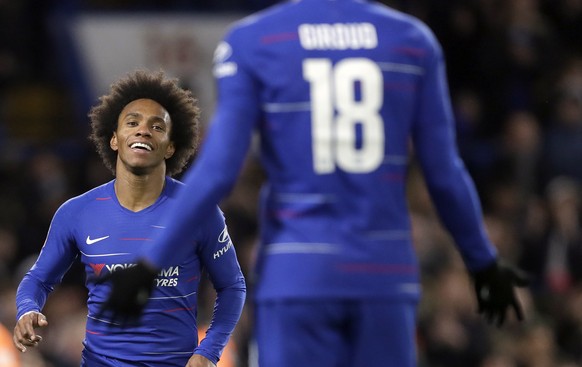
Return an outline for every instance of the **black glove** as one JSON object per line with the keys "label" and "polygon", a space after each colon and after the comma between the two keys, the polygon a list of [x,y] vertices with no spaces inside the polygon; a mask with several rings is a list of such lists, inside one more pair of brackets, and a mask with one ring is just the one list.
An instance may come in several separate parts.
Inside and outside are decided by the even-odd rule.
{"label": "black glove", "polygon": [[107,281],[111,282],[112,288],[107,299],[103,304],[99,312],[98,317],[104,317],[108,319],[113,323],[122,325],[137,321],[149,299],[157,272],[153,269],[142,262],[138,262],[135,266],[113,272],[109,275],[98,280],[98,282],[103,283]]}
{"label": "black glove", "polygon": [[474,279],[474,285],[478,303],[478,312],[484,315],[486,319],[489,323],[495,323],[500,327],[505,320],[506,314],[509,307],[513,308],[519,321],[523,320],[523,313],[521,305],[518,300],[515,293],[515,287],[526,287],[529,283],[529,277],[521,270],[497,261],[494,264],[472,274]]}

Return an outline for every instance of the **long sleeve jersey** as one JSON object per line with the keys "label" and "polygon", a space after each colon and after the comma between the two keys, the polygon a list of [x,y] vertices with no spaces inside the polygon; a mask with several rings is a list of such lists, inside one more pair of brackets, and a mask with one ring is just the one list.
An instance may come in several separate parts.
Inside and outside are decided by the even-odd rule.
{"label": "long sleeve jersey", "polygon": [[[81,260],[86,273],[86,286],[88,290],[88,314],[84,346],[92,352],[131,363],[141,363],[145,366],[184,366],[193,352],[201,354],[216,363],[241,313],[246,293],[245,282],[221,211],[215,205],[208,213],[202,225],[190,221],[172,247],[181,249],[182,256],[161,269],[157,275],[154,288],[139,323],[124,327],[112,323],[105,314],[97,318],[101,306],[110,292],[110,284],[98,280],[111,273],[135,265],[138,251],[157,234],[167,231],[161,223],[183,184],[167,177],[163,192],[154,204],[138,212],[133,212],[121,206],[117,199],[112,181],[67,201],[55,213],[44,245],[36,262],[24,277],[18,288],[16,297],[18,318],[28,311],[41,311],[49,294],[60,281],[77,257]],[[203,270],[207,271],[217,292],[217,297],[213,319],[205,339],[198,345],[196,320],[197,312],[197,293]]]}
{"label": "long sleeve jersey", "polygon": [[216,49],[214,63],[218,100],[208,135],[195,165],[184,178],[190,184],[166,220],[169,236],[152,242],[142,255],[156,266],[166,266],[176,254],[170,247],[189,220],[197,220],[231,190],[255,132],[259,135],[260,157],[267,179],[261,193],[261,234],[256,273],[256,296],[258,300],[290,298],[353,297],[396,297],[417,299],[420,293],[418,266],[412,242],[410,215],[406,200],[406,177],[413,153],[420,163],[431,196],[444,225],[450,232],[469,270],[474,271],[491,264],[498,256],[484,229],[480,204],[474,185],[457,151],[453,117],[441,47],[430,29],[419,20],[378,3],[358,0],[303,0],[285,2],[248,17],[234,24]]}

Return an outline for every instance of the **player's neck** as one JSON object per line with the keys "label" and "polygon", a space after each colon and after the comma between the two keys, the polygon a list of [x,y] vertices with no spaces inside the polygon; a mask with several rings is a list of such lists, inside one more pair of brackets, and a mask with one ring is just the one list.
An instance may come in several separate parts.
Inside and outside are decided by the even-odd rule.
{"label": "player's neck", "polygon": [[164,187],[165,181],[165,171],[160,172],[156,171],[148,174],[139,175],[126,171],[122,171],[117,173],[114,186],[116,195],[119,202],[126,209],[136,212],[140,211],[154,204],[160,195]]}

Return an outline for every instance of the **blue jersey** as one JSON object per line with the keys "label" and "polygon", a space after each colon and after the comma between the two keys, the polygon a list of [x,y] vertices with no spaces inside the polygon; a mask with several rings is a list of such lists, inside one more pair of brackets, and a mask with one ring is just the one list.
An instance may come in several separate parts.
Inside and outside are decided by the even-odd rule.
{"label": "blue jersey", "polygon": [[[182,184],[168,177],[161,195],[153,205],[138,212],[133,212],[121,206],[115,194],[114,180],[64,203],[55,214],[44,245],[37,261],[21,282],[16,295],[18,317],[29,311],[41,311],[49,293],[60,281],[75,259],[79,258],[85,268],[88,293],[88,315],[84,346],[94,353],[129,362],[141,362],[151,365],[184,366],[194,351],[216,362],[241,312],[245,294],[245,284],[223,216],[217,206],[210,211],[203,227],[193,223],[182,231],[180,238],[173,246],[183,248],[183,256],[159,271],[154,288],[139,325],[121,328],[108,321],[106,314],[98,318],[100,308],[110,291],[109,283],[97,283],[99,278],[115,271],[135,265],[137,251],[157,234],[166,231],[161,224],[166,209],[175,198]],[[213,321],[206,338],[198,347],[196,320],[197,310],[197,292],[203,269],[206,269],[218,293],[218,300]]]}
{"label": "blue jersey", "polygon": [[260,136],[260,157],[268,178],[261,194],[261,241],[257,264],[257,300],[327,297],[419,299],[419,270],[412,242],[411,227],[405,192],[407,169],[414,153],[423,170],[427,185],[442,221],[453,237],[469,269],[476,270],[492,264],[497,252],[485,235],[480,205],[474,185],[458,155],[442,50],[433,33],[419,20],[379,4],[355,0],[303,0],[283,3],[246,18],[233,25],[217,48],[214,58],[214,74],[217,79],[218,101],[210,130],[196,164],[184,179],[192,184],[167,220],[169,237],[153,243],[145,258],[161,267],[177,255],[167,247],[190,218],[200,219],[209,207],[226,195],[235,181],[254,131]]}

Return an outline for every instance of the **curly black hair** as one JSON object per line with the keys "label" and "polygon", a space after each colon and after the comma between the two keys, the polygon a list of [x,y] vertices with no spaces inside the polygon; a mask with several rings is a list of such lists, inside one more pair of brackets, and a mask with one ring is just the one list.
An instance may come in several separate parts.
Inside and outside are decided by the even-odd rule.
{"label": "curly black hair", "polygon": [[118,125],[118,118],[124,107],[131,102],[140,99],[150,99],[156,101],[168,111],[172,125],[170,139],[174,143],[175,151],[172,157],[166,160],[166,175],[173,176],[181,172],[195,153],[198,146],[200,109],[197,105],[197,101],[192,95],[191,91],[181,88],[178,79],[166,78],[163,71],[153,72],[145,70],[138,70],[128,74],[111,85],[109,94],[101,96],[98,104],[92,107],[88,115],[91,122],[91,133],[88,139],[93,142],[106,167],[115,174],[117,152],[112,150],[110,146],[110,140]]}

